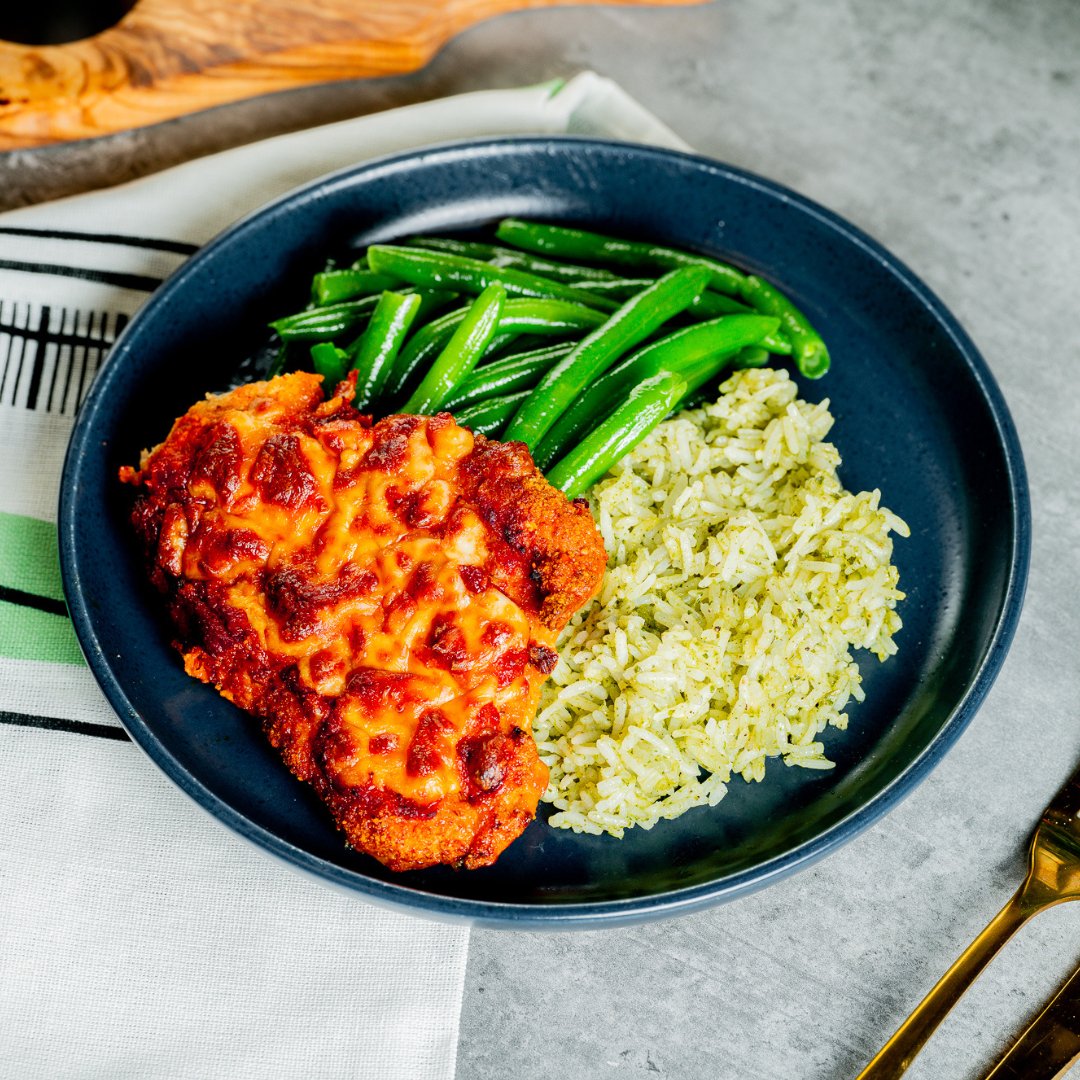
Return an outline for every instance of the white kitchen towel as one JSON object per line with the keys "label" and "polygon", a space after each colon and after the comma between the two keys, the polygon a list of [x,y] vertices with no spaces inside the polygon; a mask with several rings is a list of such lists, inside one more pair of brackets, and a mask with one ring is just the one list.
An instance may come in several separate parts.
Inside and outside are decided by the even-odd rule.
{"label": "white kitchen towel", "polygon": [[123,186],[0,215],[0,912],[0,1079],[132,1080],[273,1078],[414,1080],[453,1077],[468,930],[385,911],[283,869],[212,821],[171,786],[134,748],[88,674],[65,614],[56,557],[55,521],[61,463],[75,414],[112,341],[153,289],[204,242],[245,212],[327,171],[395,151],[463,136],[572,132],[682,147],[681,141],[611,82],[587,72],[563,84],[464,95],[300,132],[205,158]]}

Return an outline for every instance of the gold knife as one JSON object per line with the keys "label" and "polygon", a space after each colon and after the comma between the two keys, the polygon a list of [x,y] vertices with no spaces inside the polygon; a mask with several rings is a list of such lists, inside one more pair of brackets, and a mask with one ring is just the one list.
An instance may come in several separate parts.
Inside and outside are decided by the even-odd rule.
{"label": "gold knife", "polygon": [[1078,969],[1044,1008],[984,1080],[1057,1080],[1065,1075],[1080,1058],[1080,969]]}

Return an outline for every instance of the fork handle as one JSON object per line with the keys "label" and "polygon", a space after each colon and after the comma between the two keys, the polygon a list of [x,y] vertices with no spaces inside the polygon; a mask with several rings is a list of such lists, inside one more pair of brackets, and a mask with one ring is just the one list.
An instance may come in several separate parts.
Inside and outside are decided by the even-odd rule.
{"label": "fork handle", "polygon": [[941,1022],[993,957],[1035,911],[1020,902],[1023,886],[960,956],[908,1018],[858,1076],[855,1080],[888,1080],[902,1075]]}

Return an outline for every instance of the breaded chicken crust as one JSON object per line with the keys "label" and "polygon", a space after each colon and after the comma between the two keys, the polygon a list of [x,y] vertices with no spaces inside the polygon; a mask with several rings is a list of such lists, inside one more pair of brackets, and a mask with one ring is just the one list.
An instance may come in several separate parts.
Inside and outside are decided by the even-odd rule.
{"label": "breaded chicken crust", "polygon": [[353,847],[400,871],[445,863],[472,868],[490,864],[531,822],[548,777],[530,734],[541,682],[556,664],[555,641],[568,620],[599,588],[607,556],[585,502],[571,502],[542,478],[523,444],[491,441],[456,424],[451,416],[390,416],[374,424],[351,406],[351,381],[325,402],[318,375],[294,373],[208,397],[177,420],[167,439],[120,476],[139,490],[131,519],[144,543],[152,582],[166,595],[186,670],[261,719],[267,736],[295,775],[314,787]]}

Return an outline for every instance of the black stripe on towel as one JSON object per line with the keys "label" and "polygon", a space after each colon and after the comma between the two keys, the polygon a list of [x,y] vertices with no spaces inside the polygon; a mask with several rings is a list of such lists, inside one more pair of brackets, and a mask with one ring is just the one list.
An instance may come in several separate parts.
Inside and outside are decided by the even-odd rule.
{"label": "black stripe on towel", "polygon": [[[27,393],[27,408],[36,409],[45,365],[46,353],[43,343],[39,341],[35,353],[34,363],[31,372],[31,378]],[[50,321],[50,306],[44,306],[41,311],[40,326],[47,327]]]}
{"label": "black stripe on towel", "polygon": [[143,248],[171,252],[184,255],[191,255],[199,249],[198,245],[172,240],[115,234],[102,234],[77,231],[0,226],[0,234],[97,243]]}
{"label": "black stripe on towel", "polygon": [[119,741],[131,741],[124,728],[102,724],[51,717],[45,717],[0,710],[0,724],[66,732]]}
{"label": "black stripe on towel", "polygon": [[151,292],[161,285],[164,279],[146,275],[54,264],[22,262],[0,259],[0,269],[48,275],[62,276],[106,284],[143,292]]}
{"label": "black stripe on towel", "polygon": [[[17,362],[18,368],[9,384],[14,387],[11,394],[15,394],[18,384],[18,379],[21,372],[23,354],[25,350],[27,327],[18,327],[13,324],[8,339],[8,348],[3,364],[3,369],[0,373],[0,403],[2,403],[9,379]],[[7,329],[0,319],[0,331]],[[16,361],[14,349],[18,345],[18,358]],[[0,301],[0,310],[2,310],[2,301]],[[27,314],[27,323],[30,315]]]}
{"label": "black stripe on towel", "polygon": [[2,601],[64,617],[68,617],[68,612],[64,601],[44,597],[17,589],[0,585],[0,601]]}
{"label": "black stripe on towel", "polygon": [[[40,325],[36,330],[25,327],[20,327],[0,317],[0,333],[10,334],[13,339],[18,337],[31,338],[42,344],[53,343],[61,345],[94,347],[111,343],[111,339],[104,339],[74,332],[50,331],[48,327],[50,308],[46,305],[42,310]],[[66,315],[67,309],[61,309],[62,315]],[[9,355],[11,345],[9,341]]]}

